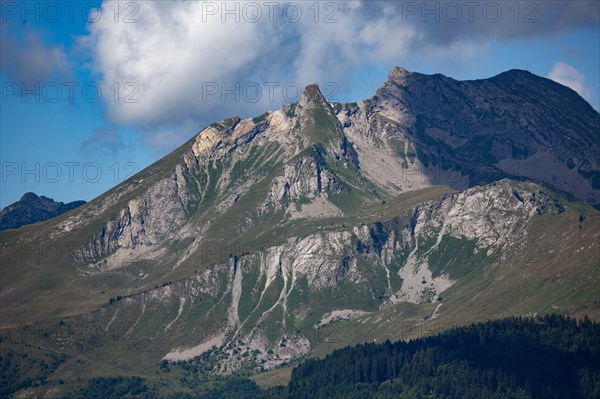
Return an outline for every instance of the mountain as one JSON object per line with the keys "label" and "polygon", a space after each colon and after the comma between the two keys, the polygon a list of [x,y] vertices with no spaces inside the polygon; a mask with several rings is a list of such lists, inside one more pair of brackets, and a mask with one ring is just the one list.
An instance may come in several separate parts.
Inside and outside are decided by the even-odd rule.
{"label": "mountain", "polygon": [[25,225],[47,220],[83,205],[86,201],[74,201],[66,204],[62,202],[57,202],[50,198],[43,196],[38,196],[34,193],[28,192],[21,197],[20,200],[12,204],[1,210],[0,215],[0,230],[11,229],[15,229]]}
{"label": "mountain", "polygon": [[355,104],[328,103],[316,85],[307,86],[298,102],[250,119],[234,117],[207,126],[178,149],[96,199],[71,212],[35,225],[0,233],[2,252],[0,299],[4,350],[27,352],[31,358],[64,354],[44,376],[54,389],[60,378],[77,385],[76,377],[143,376],[158,378],[167,389],[200,389],[202,381],[224,375],[258,374],[259,381],[272,381],[289,373],[289,365],[306,357],[323,355],[338,347],[369,341],[395,340],[426,335],[460,325],[514,315],[554,313],[600,320],[597,292],[600,224],[598,175],[600,168],[600,114],[570,89],[524,71],[510,71],[486,80],[461,82],[439,75],[421,75],[396,67],[373,97]]}
{"label": "mountain", "polygon": [[[371,99],[358,104],[336,105],[350,140],[366,148],[363,153],[393,147],[406,165],[411,165],[415,158],[421,162],[415,172],[422,175],[422,179],[431,184],[447,184],[458,189],[489,182],[505,177],[537,180],[569,193],[595,206],[600,205],[599,114],[573,90],[549,80],[521,70],[512,70],[489,79],[470,81],[457,81],[439,74],[429,76],[394,68],[390,73],[387,81]],[[405,189],[398,173],[377,173],[388,168],[389,161],[379,157],[372,157],[371,162],[362,162],[365,172],[385,183]]]}

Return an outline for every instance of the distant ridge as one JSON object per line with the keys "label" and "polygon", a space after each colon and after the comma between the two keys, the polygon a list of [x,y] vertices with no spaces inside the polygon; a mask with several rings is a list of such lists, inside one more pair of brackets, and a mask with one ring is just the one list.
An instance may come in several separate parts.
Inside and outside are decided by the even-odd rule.
{"label": "distant ridge", "polygon": [[85,201],[74,201],[69,203],[57,202],[50,198],[43,196],[39,196],[32,192],[28,192],[21,197],[20,200],[8,206],[1,211],[0,216],[0,230],[15,229],[25,225],[47,220],[62,214],[78,207],[86,203]]}

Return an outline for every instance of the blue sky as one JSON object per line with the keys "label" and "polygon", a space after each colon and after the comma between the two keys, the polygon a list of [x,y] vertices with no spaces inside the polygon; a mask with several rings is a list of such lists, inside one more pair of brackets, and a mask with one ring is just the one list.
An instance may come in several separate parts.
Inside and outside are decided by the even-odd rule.
{"label": "blue sky", "polygon": [[209,123],[232,115],[253,116],[295,100],[298,89],[316,81],[331,101],[357,101],[371,96],[395,64],[421,73],[441,73],[460,80],[486,78],[512,68],[524,69],[570,86],[600,110],[600,3],[591,1],[455,2],[368,1],[274,2],[214,2],[208,1],[144,2],[126,1],[20,2],[1,0],[0,83],[1,87],[0,132],[1,181],[0,206],[5,207],[29,190],[61,201],[90,200],[180,145]]}

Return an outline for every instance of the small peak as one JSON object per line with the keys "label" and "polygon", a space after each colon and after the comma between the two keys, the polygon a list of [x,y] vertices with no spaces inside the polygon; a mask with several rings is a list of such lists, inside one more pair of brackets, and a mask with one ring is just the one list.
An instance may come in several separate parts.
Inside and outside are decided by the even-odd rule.
{"label": "small peak", "polygon": [[513,80],[521,78],[530,79],[540,78],[539,77],[532,73],[526,70],[516,69],[513,69],[506,71],[499,74],[494,77],[496,79],[504,79]]}
{"label": "small peak", "polygon": [[36,200],[40,198],[35,194],[36,193],[31,192],[26,192],[20,199],[20,201],[27,201]]}
{"label": "small peak", "polygon": [[319,86],[315,83],[311,84],[310,84],[305,87],[304,92],[304,93],[321,94]]}
{"label": "small peak", "polygon": [[407,76],[408,76],[412,73],[411,72],[401,67],[397,66],[393,68],[392,69],[388,75],[388,82],[400,82],[405,80]]}
{"label": "small peak", "polygon": [[300,97],[300,103],[306,104],[311,102],[315,103],[321,103],[325,100],[317,84],[311,84],[306,86]]}

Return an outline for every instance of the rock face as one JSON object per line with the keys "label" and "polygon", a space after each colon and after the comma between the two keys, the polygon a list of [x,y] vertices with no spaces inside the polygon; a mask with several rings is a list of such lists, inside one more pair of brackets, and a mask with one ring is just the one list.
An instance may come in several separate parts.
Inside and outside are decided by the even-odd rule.
{"label": "rock face", "polygon": [[256,210],[259,215],[283,209],[290,218],[340,215],[365,202],[384,199],[409,191],[443,184],[461,190],[505,178],[532,179],[569,193],[595,206],[600,206],[600,115],[571,89],[524,71],[513,70],[486,80],[460,82],[441,75],[422,75],[394,67],[385,83],[372,98],[353,104],[328,104],[316,85],[308,86],[297,103],[252,119],[231,118],[211,125],[177,151],[179,158],[160,181],[156,181],[142,194],[127,200],[118,217],[108,221],[97,233],[87,252],[89,257],[109,255],[119,248],[158,244],[166,238],[180,233],[190,237],[208,226],[194,226],[182,232],[179,227],[204,204],[218,197],[217,215],[223,213],[255,188],[263,178],[269,177],[269,190]]}
{"label": "rock face", "polygon": [[[459,189],[508,177],[523,177],[544,182],[560,190],[568,192],[593,205],[600,206],[600,115],[574,91],[552,81],[521,70],[512,70],[485,80],[459,81],[440,75],[425,75],[409,72],[401,68],[394,68],[390,73],[387,81],[372,98],[357,104],[338,104],[334,106],[348,136],[354,143],[359,143],[359,159],[367,174],[390,186],[398,186],[401,191],[416,184],[446,184]],[[389,162],[386,158],[377,159],[373,154],[392,151],[401,157],[393,169],[404,173],[381,174],[379,170],[390,170]],[[411,176],[420,176],[422,181],[416,183]]]}
{"label": "rock face", "polygon": [[44,196],[38,196],[31,192],[23,195],[20,200],[4,208],[0,213],[0,230],[11,229],[15,229],[25,225],[47,220],[62,214],[85,204],[85,201],[74,201],[66,204],[62,202],[57,202]]}
{"label": "rock face", "polygon": [[[116,336],[145,338],[152,361],[200,359],[208,373],[229,374],[241,369],[258,371],[280,366],[309,353],[321,344],[314,330],[358,318],[347,342],[375,339],[379,330],[403,315],[468,321],[483,317],[561,309],[568,313],[587,308],[597,282],[588,276],[598,259],[598,212],[581,200],[598,206],[600,189],[600,115],[570,89],[523,71],[510,71],[487,80],[459,82],[441,75],[426,76],[394,67],[388,79],[372,98],[353,104],[329,104],[315,85],[308,86],[298,102],[250,119],[233,117],[206,127],[177,150],[67,217],[38,231],[0,235],[10,249],[2,261],[1,317],[15,323],[55,317],[85,320]],[[69,258],[32,261],[18,251],[32,243],[40,246],[69,246]],[[531,256],[531,244],[540,245],[533,278],[523,266]],[[110,340],[97,339],[98,351],[114,349]],[[560,244],[547,247],[541,244],[558,235]],[[478,310],[480,295],[490,302]],[[571,284],[583,293],[573,299]],[[522,290],[505,298],[513,285]]]}

